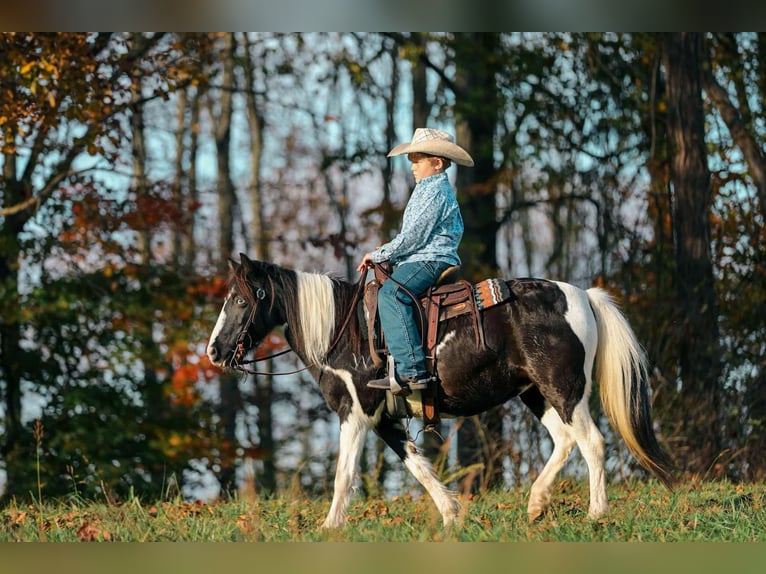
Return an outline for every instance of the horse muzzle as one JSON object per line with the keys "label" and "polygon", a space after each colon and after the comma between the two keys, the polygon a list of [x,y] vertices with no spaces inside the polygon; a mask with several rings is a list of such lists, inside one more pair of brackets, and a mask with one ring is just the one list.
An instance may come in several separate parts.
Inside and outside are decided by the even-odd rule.
{"label": "horse muzzle", "polygon": [[220,346],[216,343],[210,343],[207,348],[207,355],[211,363],[216,366],[223,369],[234,368],[239,364],[243,357],[247,352],[243,343],[239,342],[231,351],[225,352],[221,351]]}
{"label": "horse muzzle", "polygon": [[208,358],[212,364],[220,368],[227,368],[234,359],[234,353],[223,353],[217,344],[212,343],[207,346],[207,354]]}

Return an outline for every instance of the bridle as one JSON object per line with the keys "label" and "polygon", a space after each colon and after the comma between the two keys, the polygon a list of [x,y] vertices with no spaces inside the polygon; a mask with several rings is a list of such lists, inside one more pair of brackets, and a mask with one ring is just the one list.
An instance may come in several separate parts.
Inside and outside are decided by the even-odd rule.
{"label": "bridle", "polygon": [[[270,376],[295,374],[309,369],[312,365],[306,365],[301,368],[289,371],[278,372],[262,371],[250,369],[246,365],[269,360],[294,351],[290,348],[268,356],[244,361],[239,360],[245,353],[245,341],[249,336],[248,331],[253,322],[258,309],[259,302],[265,299],[266,293],[260,286],[254,293],[255,301],[247,320],[237,338],[236,349],[233,360],[232,369],[248,374]],[[367,271],[363,270],[360,274],[348,312],[340,329],[325,354],[325,359],[334,350],[347,328],[356,311],[356,307],[364,287]],[[271,290],[271,300],[268,312],[272,311],[275,301],[275,292],[273,280],[268,276]]]}

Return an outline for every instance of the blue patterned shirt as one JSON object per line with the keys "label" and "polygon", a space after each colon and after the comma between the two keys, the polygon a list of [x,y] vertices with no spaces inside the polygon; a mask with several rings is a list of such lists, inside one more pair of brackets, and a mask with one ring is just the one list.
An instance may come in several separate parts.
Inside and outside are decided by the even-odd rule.
{"label": "blue patterned shirt", "polygon": [[394,239],[372,252],[371,259],[378,263],[388,260],[395,265],[417,261],[427,261],[442,262],[452,265],[460,265],[460,260],[457,251],[464,229],[463,221],[455,194],[446,173],[440,173],[421,179],[414,188],[403,215],[402,229]]}

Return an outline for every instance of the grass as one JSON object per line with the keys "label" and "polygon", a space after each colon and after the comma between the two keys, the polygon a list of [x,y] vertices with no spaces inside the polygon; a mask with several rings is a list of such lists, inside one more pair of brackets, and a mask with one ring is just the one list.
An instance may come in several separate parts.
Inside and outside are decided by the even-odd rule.
{"label": "grass", "polygon": [[670,492],[654,481],[639,481],[608,485],[611,509],[598,520],[587,519],[588,492],[587,484],[563,479],[554,487],[551,508],[540,520],[528,525],[526,516],[527,488],[464,497],[460,527],[443,529],[440,517],[428,496],[363,499],[352,499],[346,528],[330,532],[319,528],[329,508],[330,498],[309,499],[299,494],[285,494],[273,499],[256,498],[204,504],[174,499],[148,503],[135,498],[121,503],[80,500],[57,501],[41,499],[30,504],[11,503],[0,511],[0,542],[15,541],[74,542],[78,541],[185,542],[251,541],[258,542],[409,542],[424,541],[483,542],[537,541],[580,542],[686,542],[697,541],[766,542],[766,489],[762,483],[690,482]]}

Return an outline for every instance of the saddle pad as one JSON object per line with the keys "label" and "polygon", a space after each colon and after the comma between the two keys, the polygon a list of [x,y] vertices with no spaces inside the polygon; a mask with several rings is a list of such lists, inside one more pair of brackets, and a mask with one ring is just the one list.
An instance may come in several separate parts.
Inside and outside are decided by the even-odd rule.
{"label": "saddle pad", "polygon": [[473,295],[478,309],[482,310],[499,304],[511,298],[511,292],[505,280],[492,278],[478,283],[473,286]]}

